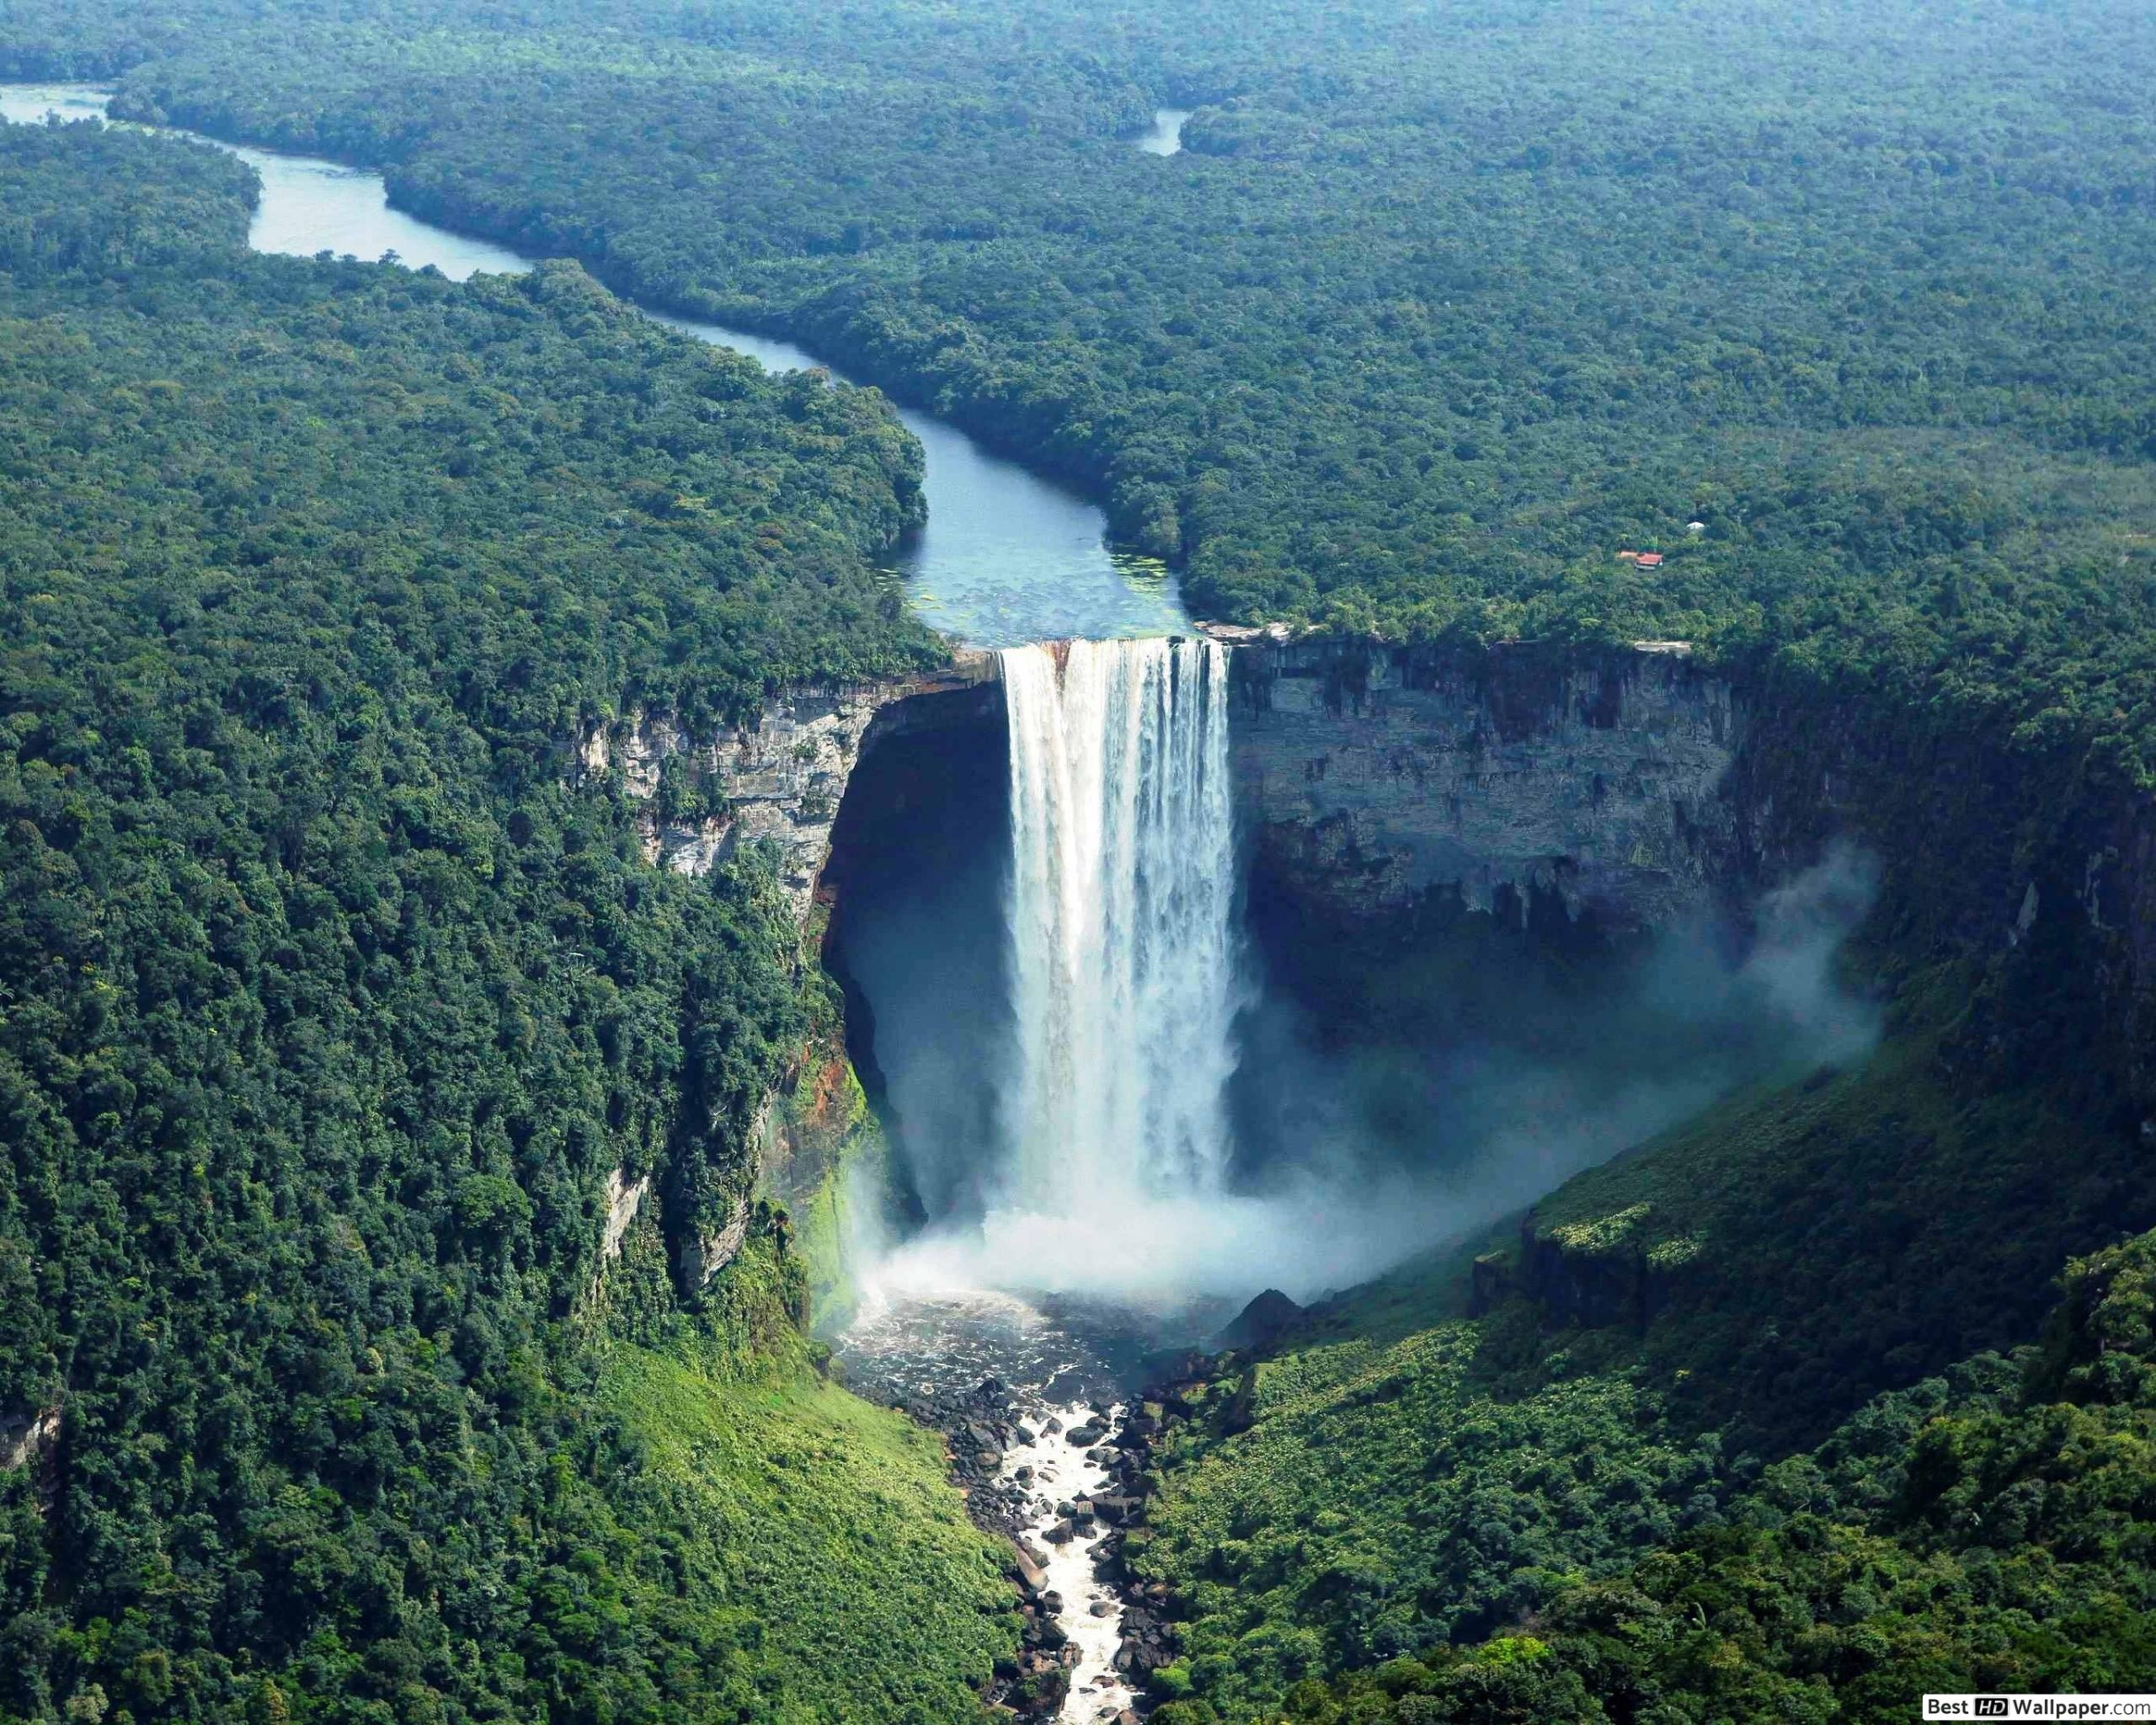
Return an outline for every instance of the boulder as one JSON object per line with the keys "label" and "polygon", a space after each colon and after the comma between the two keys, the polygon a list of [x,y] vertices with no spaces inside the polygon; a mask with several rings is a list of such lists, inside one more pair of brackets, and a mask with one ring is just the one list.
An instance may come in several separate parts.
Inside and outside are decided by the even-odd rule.
{"label": "boulder", "polygon": [[1304,1310],[1279,1290],[1267,1289],[1252,1299],[1239,1315],[1214,1338],[1212,1345],[1215,1351],[1262,1349],[1268,1347],[1301,1320]]}

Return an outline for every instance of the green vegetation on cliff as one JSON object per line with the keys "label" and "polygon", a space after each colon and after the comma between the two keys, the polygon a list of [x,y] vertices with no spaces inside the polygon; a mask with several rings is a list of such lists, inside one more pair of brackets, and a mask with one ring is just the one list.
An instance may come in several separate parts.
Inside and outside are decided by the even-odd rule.
{"label": "green vegetation on cliff", "polygon": [[[1016,1639],[1015,1600],[995,1548],[974,1528],[945,1478],[942,1439],[893,1410],[873,1407],[788,1359],[787,1368],[745,1375],[688,1357],[629,1348],[610,1361],[600,1381],[600,1397],[643,1462],[643,1525],[665,1530],[694,1595],[731,1602],[717,1632],[720,1647],[751,1623],[750,1681],[769,1717],[882,1725],[884,1721],[974,1718],[976,1691]],[[719,1698],[696,1696],[692,1704],[724,1718]]]}
{"label": "green vegetation on cliff", "polygon": [[[2006,1358],[1989,1354],[1869,1405],[1816,1450],[1767,1467],[1751,1487],[1694,1516],[1694,1530],[1636,1562],[1555,1578],[1533,1613],[1505,1634],[1473,1646],[1428,1648],[1328,1685],[1307,1680],[1258,1715],[1310,1725],[1437,1725],[1437,1722],[1761,1719],[1886,1722],[1906,1719],[1924,1691],[2140,1690],[2156,1671],[2156,1381],[2150,1282],[2156,1274],[2156,1236],[2144,1235],[2068,1268],[2063,1300],[2039,1342]],[[1573,1467],[1582,1500],[1604,1494],[1604,1462],[1583,1450]],[[1181,1725],[1210,1717],[1209,1706],[1177,1704],[1155,1717]],[[1220,1717],[1250,1717],[1231,1703]]]}
{"label": "green vegetation on cliff", "polygon": [[1172,1587],[1186,1617],[1168,1721],[1346,1720],[1903,1718],[1922,1690],[2137,1685],[2156,1674],[2156,1594],[2145,1508],[2156,1487],[2156,1402],[2139,1368],[2067,1368],[2095,1348],[2152,1353],[2143,1288],[2156,1248],[2146,1236],[2076,1271],[2042,1355],[1994,1356],[2039,1334],[2044,1284],[2079,1247],[2156,1222],[2156,1186],[2130,1137],[2062,1104],[2041,1080],[1984,1087],[1950,1076],[1978,1015],[1960,972],[1911,980],[1887,1044],[1864,1065],[1747,1096],[1561,1188],[1513,1231],[1335,1302],[1268,1357],[1224,1380],[1169,1450],[1139,1567]]}
{"label": "green vegetation on cliff", "polygon": [[[252,257],[243,250],[249,173],[221,152],[88,128],[0,130],[0,1419],[21,1464],[0,1475],[0,1719],[393,1722],[969,1719],[975,1685],[1010,1636],[985,1545],[963,1525],[931,1447],[816,1381],[802,1337],[803,1276],[770,1218],[708,1290],[676,1293],[667,1248],[750,1204],[752,1114],[812,1023],[786,905],[755,860],[702,882],[650,868],[620,784],[575,777],[579,728],[643,703],[705,719],[752,708],[773,681],[909,668],[939,653],[867,564],[913,505],[915,451],[874,398],[792,381],[651,328],[569,266],[462,287],[398,270]],[[620,1258],[601,1258],[608,1178],[617,1168],[654,1184]]]}

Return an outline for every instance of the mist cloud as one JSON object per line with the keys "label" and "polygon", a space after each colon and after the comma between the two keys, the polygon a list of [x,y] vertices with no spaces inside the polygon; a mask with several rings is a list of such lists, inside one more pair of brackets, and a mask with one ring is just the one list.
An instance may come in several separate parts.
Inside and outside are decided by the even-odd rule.
{"label": "mist cloud", "polygon": [[1546,1007],[1532,1035],[1495,1013],[1438,1046],[1328,1052],[1293,1007],[1274,1000],[1249,1017],[1241,1081],[1267,1119],[1266,1142],[1230,1192],[1165,1197],[1119,1190],[1081,1194],[1057,1214],[1001,1209],[950,1216],[883,1257],[874,1278],[891,1290],[979,1286],[1162,1300],[1203,1295],[1240,1299],[1271,1284],[1301,1300],[1358,1281],[1529,1203],[1576,1173],[1679,1123],[1738,1087],[1862,1059],[1879,1036],[1879,1009],[1839,985],[1837,956],[1876,900],[1879,870],[1868,855],[1844,846],[1762,897],[1740,933],[1706,919],[1665,932],[1607,995],[1587,1003],[1552,1044]]}

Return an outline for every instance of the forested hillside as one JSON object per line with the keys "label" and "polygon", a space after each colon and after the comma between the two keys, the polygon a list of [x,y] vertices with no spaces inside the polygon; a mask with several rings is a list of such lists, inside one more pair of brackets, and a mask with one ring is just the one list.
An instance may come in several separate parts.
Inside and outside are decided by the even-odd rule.
{"label": "forested hillside", "polygon": [[2066,1245],[2150,1219],[2156,1184],[2128,1142],[2056,1102],[2040,1076],[1993,1087],[1950,1081],[1940,1041],[1965,1030],[1952,975],[1913,992],[1881,1051],[1862,1066],[1745,1096],[1563,1187],[1489,1242],[1328,1304],[1262,1359],[1232,1360],[1155,1459],[1159,1493],[1134,1562],[1177,1602],[1182,1656],[1162,1672],[1159,1725],[1396,1725],[1502,1721],[1905,1720],[1928,1691],[2141,1690],[2156,1674],[2156,1403],[2148,1285],[2156,1236],[2145,1234],[2068,1266]]}
{"label": "forested hillside", "polygon": [[[752,709],[776,681],[889,671],[942,656],[867,563],[915,506],[917,451],[873,396],[764,377],[753,364],[655,330],[569,265],[460,286],[397,269],[255,258],[243,249],[252,172],[219,152],[88,127],[0,129],[0,1135],[5,1154],[0,1327],[0,1718],[128,1722],[964,1718],[1009,1632],[998,1566],[947,1487],[933,1439],[821,1382],[799,1331],[803,1274],[768,1225],[708,1290],[675,1290],[667,1238],[750,1204],[749,1119],[809,1023],[796,930],[755,859],[700,883],[648,867],[619,786],[568,782],[577,727],[647,702],[707,718]],[[600,1250],[610,1172],[656,1186],[615,1261]]]}
{"label": "forested hillside", "polygon": [[[1886,1722],[1907,1719],[1925,1691],[2138,1690],[2156,1667],[2156,1601],[2148,1558],[2156,1397],[2148,1381],[2150,1236],[2073,1265],[2062,1303],[2038,1341],[2007,1357],[1987,1354],[1868,1405],[1816,1450],[1766,1466],[1704,1449],[1639,1441],[1636,1403],[1597,1407],[1593,1385],[1543,1390],[1525,1416],[1476,1403],[1465,1436],[1562,1434],[1529,1450],[1515,1477],[1561,1479],[1572,1524],[1649,1549],[1645,1557],[1522,1575],[1540,1590],[1534,1616],[1495,1639],[1417,1647],[1386,1636],[1388,1578],[1382,1558],[1339,1562],[1317,1573],[1331,1620],[1392,1644],[1353,1676],[1331,1682],[1293,1674],[1317,1665],[1318,1634],[1280,1626],[1171,1673],[1171,1687],[1204,1682],[1226,1705],[1192,1698],[1161,1709],[1161,1725],[1254,1717],[1230,1700],[1256,1669],[1273,1701],[1254,1715],[1307,1725],[1440,1725],[1440,1722],[1740,1718]],[[1332,1382],[1283,1384],[1281,1422],[1367,1421],[1397,1357],[1330,1362]],[[1732,1474],[1750,1482],[1718,1498],[1710,1482]],[[1455,1332],[1428,1343],[1454,1353],[1474,1338]],[[1250,1562],[1230,1541],[1214,1562]]]}
{"label": "forested hillside", "polygon": [[[2148,183],[2156,23],[2124,3],[1721,5],[1657,0],[1583,9],[1478,0],[1091,8],[1050,0],[963,8],[458,7],[189,4],[156,13],[29,0],[0,29],[0,63],[41,72],[122,72],[122,109],[385,165],[396,195],[424,214],[584,260],[611,282],[672,305],[791,331],[1098,489],[1130,543],[1188,562],[1187,591],[1212,616],[1315,616],[1391,632],[1702,638],[1728,652],[1774,651],[1905,697],[1997,708],[2045,739],[2095,740],[2138,776],[2150,748],[2152,275],[2156,227]],[[1145,156],[1120,136],[1164,99],[1196,106],[1181,156]],[[1658,572],[1618,563],[1619,548],[1664,550]]]}
{"label": "forested hillside", "polygon": [[[985,1546],[958,1520],[925,1439],[824,1385],[796,1334],[803,1274],[771,1216],[708,1296],[670,1281],[668,1238],[749,1204],[748,1118],[813,1018],[795,944],[753,862],[699,885],[644,868],[617,787],[566,784],[561,750],[581,721],[660,703],[697,722],[743,713],[774,682],[918,667],[940,652],[867,564],[918,507],[915,451],[873,398],[700,352],[631,321],[605,290],[798,339],[1102,498],[1124,544],[1175,561],[1198,615],[1474,644],[1681,639],[1786,757],[1748,753],[1739,873],[1783,867],[1845,817],[1882,847],[1883,890],[1851,967],[1889,1023],[1876,1055],[1739,1098],[1564,1188],[1465,1257],[1333,1300],[1263,1359],[1235,1358],[1160,1445],[1148,1525],[1124,1548],[1178,1642],[1155,1680],[1161,1725],[1896,1719],[1924,1689],[2156,1687],[2149,977],[2156,646],[2156,10],[2131,0],[15,0],[0,18],[0,75],[107,79],[120,113],[379,166],[407,208],[563,262],[462,289],[400,270],[243,255],[244,174],[213,154],[86,131],[0,132],[1,1119],[14,1180],[0,1239],[0,1417],[24,1465],[3,1477],[0,1712],[29,1719],[959,1719],[1012,1632]],[[601,1197],[613,1170],[659,1179],[619,1261],[600,1254]],[[1194,109],[1176,156],[1130,141],[1165,103]]]}

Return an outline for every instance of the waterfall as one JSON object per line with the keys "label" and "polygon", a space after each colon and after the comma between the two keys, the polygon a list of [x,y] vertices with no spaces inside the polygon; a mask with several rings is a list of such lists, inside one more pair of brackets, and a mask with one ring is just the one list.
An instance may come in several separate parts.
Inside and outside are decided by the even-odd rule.
{"label": "waterfall", "polygon": [[1233,929],[1234,850],[1227,761],[1225,650],[1209,641],[1155,640],[1054,643],[1000,653],[1008,712],[1012,869],[1006,912],[1017,1049],[1003,1108],[1010,1203],[1024,1210],[1064,1213],[1106,1199],[1200,1195],[1218,1188],[1229,1150],[1222,1091],[1232,1068],[1230,1028],[1240,1000]]}

